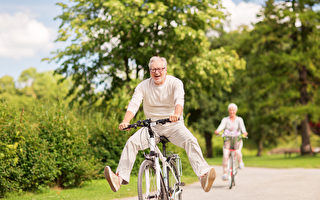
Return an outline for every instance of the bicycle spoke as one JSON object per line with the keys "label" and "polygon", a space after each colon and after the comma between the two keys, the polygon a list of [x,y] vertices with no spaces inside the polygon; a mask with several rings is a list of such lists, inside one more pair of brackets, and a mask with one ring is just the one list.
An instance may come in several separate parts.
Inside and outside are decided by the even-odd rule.
{"label": "bicycle spoke", "polygon": [[139,200],[153,199],[155,200],[162,199],[167,200],[166,196],[165,187],[162,178],[160,180],[160,186],[161,186],[160,190],[160,194],[158,194],[157,190],[157,186],[156,171],[153,165],[153,161],[147,160],[145,160],[141,165],[139,170],[138,179],[138,194]]}

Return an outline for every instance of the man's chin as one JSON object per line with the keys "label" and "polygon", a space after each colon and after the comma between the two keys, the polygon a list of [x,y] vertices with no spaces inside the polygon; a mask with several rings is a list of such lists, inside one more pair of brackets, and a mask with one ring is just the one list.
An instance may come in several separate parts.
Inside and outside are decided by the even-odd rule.
{"label": "man's chin", "polygon": [[159,85],[163,82],[162,81],[161,79],[156,80],[158,79],[154,79],[154,83],[157,85]]}

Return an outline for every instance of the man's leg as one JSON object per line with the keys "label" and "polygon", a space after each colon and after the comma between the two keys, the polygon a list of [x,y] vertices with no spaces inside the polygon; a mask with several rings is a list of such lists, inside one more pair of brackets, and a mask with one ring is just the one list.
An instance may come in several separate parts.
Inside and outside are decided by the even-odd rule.
{"label": "man's leg", "polygon": [[216,174],[214,169],[208,165],[206,161],[203,156],[202,151],[196,139],[188,129],[184,125],[183,121],[178,121],[180,122],[173,123],[168,126],[163,127],[162,133],[158,132],[159,136],[162,134],[168,138],[170,142],[176,145],[185,149],[191,165],[193,169],[196,174],[201,180],[202,186],[207,193],[210,190],[215,178]]}
{"label": "man's leg", "polygon": [[148,146],[148,137],[147,129],[139,129],[138,131],[129,138],[122,152],[119,162],[118,167],[115,174],[112,172],[109,166],[106,166],[105,171],[105,176],[112,190],[115,192],[119,189],[121,184],[127,184],[129,183],[131,171],[133,166],[136,159],[136,156],[139,150],[143,150],[147,148]]}

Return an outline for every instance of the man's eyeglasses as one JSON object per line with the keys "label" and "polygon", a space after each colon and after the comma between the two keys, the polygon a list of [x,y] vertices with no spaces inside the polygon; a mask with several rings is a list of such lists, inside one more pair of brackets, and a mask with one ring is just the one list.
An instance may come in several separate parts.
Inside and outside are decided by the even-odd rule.
{"label": "man's eyeglasses", "polygon": [[165,67],[161,68],[156,68],[150,69],[149,68],[150,72],[155,73],[157,71],[161,73],[165,68]]}

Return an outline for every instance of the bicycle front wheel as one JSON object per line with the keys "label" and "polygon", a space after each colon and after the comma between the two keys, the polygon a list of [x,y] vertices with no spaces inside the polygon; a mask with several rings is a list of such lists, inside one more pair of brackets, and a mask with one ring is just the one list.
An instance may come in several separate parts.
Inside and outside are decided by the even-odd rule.
{"label": "bicycle front wheel", "polygon": [[154,162],[150,160],[144,160],[141,165],[139,170],[138,179],[138,199],[141,200],[151,199],[156,200],[168,200],[167,194],[166,192],[164,183],[162,177],[160,177],[160,194],[157,194],[157,183],[156,172],[154,164]]}
{"label": "bicycle front wheel", "polygon": [[181,180],[178,171],[176,163],[174,160],[170,160],[169,164],[172,169],[171,171],[169,167],[167,167],[167,176],[168,194],[170,198],[171,196],[171,199],[178,200],[182,200],[182,190],[180,186],[181,184]]}

